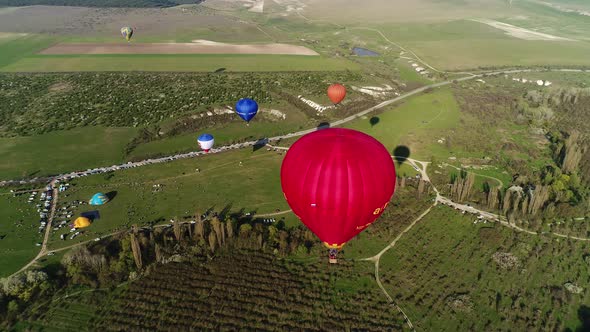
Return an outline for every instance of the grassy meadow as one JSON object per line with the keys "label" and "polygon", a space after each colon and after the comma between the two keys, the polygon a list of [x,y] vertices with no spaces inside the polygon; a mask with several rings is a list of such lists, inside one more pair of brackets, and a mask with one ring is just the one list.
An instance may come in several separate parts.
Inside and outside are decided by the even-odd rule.
{"label": "grassy meadow", "polygon": [[[35,205],[27,203],[29,195],[25,194],[15,197],[6,192],[1,192],[0,198],[0,277],[4,277],[17,271],[35,256],[41,248],[34,245],[42,240],[42,235],[38,233],[39,221],[39,217],[36,211]],[[38,204],[37,199],[34,204]]]}
{"label": "grassy meadow", "polygon": [[118,128],[84,127],[65,131],[58,131],[40,135],[23,137],[0,138],[0,157],[3,161],[0,165],[0,179],[11,179],[28,177],[43,176],[76,170],[83,170],[91,167],[104,166],[109,166],[115,163],[121,163],[124,159],[124,148],[135,135],[137,130],[133,128]]}
{"label": "grassy meadow", "polygon": [[448,151],[436,149],[436,142],[443,131],[458,125],[460,112],[450,89],[437,89],[429,93],[411,97],[398,106],[389,109],[383,112],[367,116],[370,118],[375,117],[380,120],[374,125],[367,119],[359,119],[344,126],[352,129],[359,130],[371,135],[384,144],[388,151],[393,151],[397,145],[407,145],[410,149],[410,157],[422,160],[429,160],[433,152],[441,156],[449,155]]}
{"label": "grassy meadow", "polygon": [[0,72],[5,67],[15,62],[17,62],[24,57],[31,56],[57,42],[60,38],[41,35],[31,35],[9,34],[4,34],[0,33]]}

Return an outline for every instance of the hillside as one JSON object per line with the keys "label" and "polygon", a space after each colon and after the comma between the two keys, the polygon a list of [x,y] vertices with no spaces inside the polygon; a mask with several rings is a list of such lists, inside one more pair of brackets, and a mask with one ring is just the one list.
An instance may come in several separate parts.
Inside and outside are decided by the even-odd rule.
{"label": "hillside", "polygon": [[62,6],[91,7],[134,7],[138,8],[163,7],[170,7],[182,4],[193,4],[203,2],[199,0],[126,0],[122,1],[116,0],[0,0],[0,6],[26,6],[39,5]]}

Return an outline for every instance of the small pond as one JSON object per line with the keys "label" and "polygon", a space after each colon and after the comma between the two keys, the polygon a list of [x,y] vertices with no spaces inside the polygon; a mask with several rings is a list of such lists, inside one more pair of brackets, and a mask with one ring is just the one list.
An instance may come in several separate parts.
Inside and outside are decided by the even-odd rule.
{"label": "small pond", "polygon": [[379,56],[379,53],[363,48],[358,47],[354,47],[352,50],[353,53],[358,56]]}

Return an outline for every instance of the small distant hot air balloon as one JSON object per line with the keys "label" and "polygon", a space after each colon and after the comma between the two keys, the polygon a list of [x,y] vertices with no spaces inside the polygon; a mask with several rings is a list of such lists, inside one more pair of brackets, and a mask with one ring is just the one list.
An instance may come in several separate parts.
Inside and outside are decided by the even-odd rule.
{"label": "small distant hot air balloon", "polygon": [[285,198],[293,211],[309,229],[319,237],[330,250],[330,262],[335,264],[337,251],[347,242],[370,225],[381,215],[388,204],[395,190],[396,176],[395,168],[392,158],[384,146],[371,136],[350,129],[330,128],[305,135],[293,144],[284,158],[281,169],[281,183]]}
{"label": "small distant hot air balloon", "polygon": [[198,137],[198,143],[201,149],[205,151],[205,152],[209,152],[212,147],[213,147],[214,143],[214,138],[212,135],[208,134],[203,134]]}
{"label": "small distant hot air balloon", "polygon": [[248,123],[252,120],[257,113],[258,111],[258,104],[254,100],[247,98],[243,98],[245,99],[240,99],[236,104],[235,109],[236,107],[236,112],[242,119]]}
{"label": "small distant hot air balloon", "polygon": [[121,33],[124,38],[129,42],[132,37],[133,33],[133,29],[129,27],[124,27],[122,28],[121,29]]}
{"label": "small distant hot air balloon", "polygon": [[333,84],[328,87],[327,93],[329,98],[334,104],[338,104],[343,101],[346,95],[346,89],[343,85],[339,84]]}

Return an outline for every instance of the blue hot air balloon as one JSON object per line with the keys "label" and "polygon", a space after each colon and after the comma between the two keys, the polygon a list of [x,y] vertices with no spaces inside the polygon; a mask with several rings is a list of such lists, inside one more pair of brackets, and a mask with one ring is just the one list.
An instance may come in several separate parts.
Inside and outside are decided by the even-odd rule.
{"label": "blue hot air balloon", "polygon": [[202,149],[206,152],[210,152],[208,151],[213,147],[214,143],[214,138],[212,135],[208,134],[203,134],[198,137],[198,143],[201,148]]}
{"label": "blue hot air balloon", "polygon": [[248,98],[244,98],[239,100],[236,105],[236,112],[241,118],[247,122],[249,122],[257,114],[258,110],[258,104],[253,100]]}

